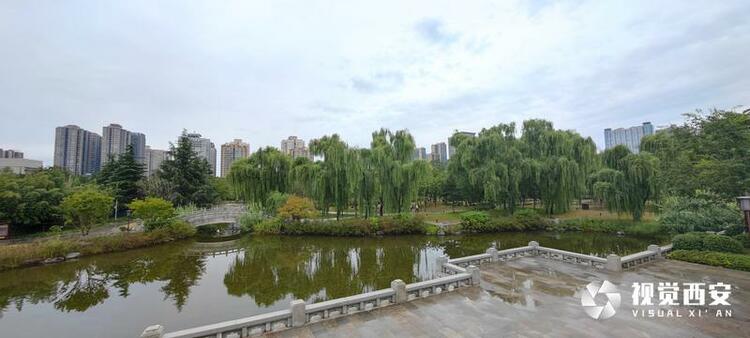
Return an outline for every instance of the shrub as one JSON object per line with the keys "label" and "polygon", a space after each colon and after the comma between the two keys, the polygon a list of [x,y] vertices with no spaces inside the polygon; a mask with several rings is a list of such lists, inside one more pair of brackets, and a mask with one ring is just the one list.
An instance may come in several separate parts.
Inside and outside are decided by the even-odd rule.
{"label": "shrub", "polygon": [[280,234],[281,230],[282,221],[276,218],[270,218],[262,221],[258,223],[254,226],[254,232],[257,234]]}
{"label": "shrub", "polygon": [[543,230],[547,225],[546,220],[534,209],[520,209],[513,213],[513,221],[524,230],[528,231],[539,230]]}
{"label": "shrub", "polygon": [[702,191],[697,191],[694,197],[686,196],[673,196],[664,199],[660,206],[662,213],[658,221],[675,233],[685,233],[693,231],[719,231],[731,229],[737,225],[742,223],[742,217],[735,202],[724,201],[715,194]]}
{"label": "shrub", "polygon": [[694,233],[690,233],[682,234],[675,236],[672,240],[673,248],[676,250],[703,250],[703,237],[706,235],[699,233]]}
{"label": "shrub", "polygon": [[315,213],[315,207],[312,201],[308,198],[292,195],[294,196],[289,196],[282,206],[278,208],[277,213],[278,216],[283,219],[290,219],[296,221],[313,217]]}
{"label": "shrub", "polygon": [[280,227],[279,233],[290,235],[314,235],[337,236],[365,236],[380,235],[415,234],[423,234],[427,233],[427,228],[421,217],[406,214],[392,217],[386,217],[367,219],[352,218],[335,221],[313,220],[294,221],[283,223]]}
{"label": "shrub", "polygon": [[70,252],[75,250],[75,246],[72,242],[59,239],[53,239],[42,242],[40,246],[42,247],[43,253],[43,258],[51,258],[64,256]]}
{"label": "shrub", "polygon": [[728,236],[718,235],[711,234],[704,237],[703,240],[703,250],[708,251],[724,252],[739,253],[743,252],[743,247],[741,243]]}
{"label": "shrub", "polygon": [[256,225],[261,222],[265,219],[262,214],[262,213],[256,210],[250,210],[242,215],[239,220],[240,228],[242,232],[253,232]]}
{"label": "shrub", "polygon": [[469,211],[460,214],[461,224],[462,228],[466,231],[471,232],[486,232],[482,230],[484,230],[489,222],[489,216],[486,212],[476,211]]}
{"label": "shrub", "polygon": [[191,237],[195,235],[197,231],[195,227],[188,223],[181,220],[177,220],[172,222],[166,226],[167,231],[176,239],[182,239]]}
{"label": "shrub", "polygon": [[132,212],[133,217],[139,218],[143,220],[145,229],[149,231],[169,225],[173,222],[176,212],[171,202],[160,198],[153,197],[149,197],[142,200],[135,200],[128,205]]}
{"label": "shrub", "polygon": [[657,223],[640,222],[636,222],[629,220],[607,220],[580,218],[578,219],[570,219],[561,221],[559,224],[547,226],[547,230],[556,231],[578,231],[593,232],[616,233],[621,232],[628,235],[650,237],[666,234],[669,230]]}
{"label": "shrub", "polygon": [[750,255],[717,252],[688,250],[675,250],[667,256],[672,259],[696,263],[714,266],[718,266],[737,270],[750,271]]}
{"label": "shrub", "polygon": [[747,228],[748,227],[744,224],[740,223],[741,224],[737,224],[731,225],[725,229],[725,233],[724,234],[728,236],[735,236],[743,234]]}
{"label": "shrub", "polygon": [[289,196],[289,195],[275,191],[274,190],[267,198],[263,206],[264,208],[264,212],[268,215],[272,216],[276,216],[276,212],[281,206],[285,204]]}
{"label": "shrub", "polygon": [[746,248],[750,248],[750,233],[744,233],[740,234],[733,236],[733,238],[739,242]]}

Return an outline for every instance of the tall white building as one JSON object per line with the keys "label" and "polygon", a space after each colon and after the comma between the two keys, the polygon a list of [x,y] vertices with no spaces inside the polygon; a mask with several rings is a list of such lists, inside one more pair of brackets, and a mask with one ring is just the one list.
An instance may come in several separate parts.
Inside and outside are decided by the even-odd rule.
{"label": "tall white building", "polygon": [[157,172],[161,165],[164,161],[170,158],[169,152],[165,150],[153,149],[146,145],[146,151],[145,170],[148,176],[152,176]]}
{"label": "tall white building", "polygon": [[290,136],[286,139],[281,141],[281,152],[290,156],[293,158],[301,157],[305,157],[313,161],[313,157],[309,150],[305,145],[305,140],[300,139],[296,136]]}
{"label": "tall white building", "polygon": [[428,160],[428,155],[425,147],[419,147],[415,149],[413,157],[414,160]]}
{"label": "tall white building", "polygon": [[233,162],[239,159],[248,157],[250,153],[250,147],[248,143],[244,143],[241,139],[235,139],[231,142],[226,143],[221,146],[221,177],[226,177],[229,173],[231,166]]}
{"label": "tall white building", "polygon": [[101,167],[101,146],[102,138],[97,134],[83,129],[75,125],[66,125],[68,126],[57,127],[55,131],[55,144],[53,165],[59,168],[63,168],[76,175],[90,175],[99,171]]}
{"label": "tall white building", "polygon": [[193,151],[197,154],[199,158],[205,159],[209,164],[213,175],[216,175],[217,172],[216,167],[216,163],[217,155],[215,145],[208,138],[203,138],[201,134],[193,132],[186,135],[191,142]]}
{"label": "tall white building", "polygon": [[610,149],[618,145],[625,145],[632,153],[639,153],[641,140],[645,136],[654,134],[654,126],[649,122],[644,122],[642,125],[625,128],[618,128],[613,130],[610,128],[604,129],[605,149]]}
{"label": "tall white building", "polygon": [[448,161],[447,152],[447,146],[445,142],[438,142],[440,143],[433,144],[431,147],[431,161],[436,162],[444,163]]}
{"label": "tall white building", "polygon": [[134,156],[137,162],[145,165],[146,159],[146,139],[145,134],[133,132],[123,129],[121,125],[117,124],[111,124],[108,126],[103,127],[101,147],[101,162],[105,163],[111,158],[115,158],[126,151],[128,145],[132,145]]}

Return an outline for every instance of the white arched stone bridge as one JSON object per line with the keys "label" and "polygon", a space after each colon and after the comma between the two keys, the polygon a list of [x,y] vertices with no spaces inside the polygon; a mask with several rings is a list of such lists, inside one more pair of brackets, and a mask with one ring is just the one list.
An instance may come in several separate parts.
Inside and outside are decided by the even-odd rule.
{"label": "white arched stone bridge", "polygon": [[196,227],[204,225],[223,223],[237,223],[242,214],[247,213],[247,207],[243,204],[223,204],[207,209],[201,209],[195,212],[188,214],[179,216],[179,218],[187,222]]}

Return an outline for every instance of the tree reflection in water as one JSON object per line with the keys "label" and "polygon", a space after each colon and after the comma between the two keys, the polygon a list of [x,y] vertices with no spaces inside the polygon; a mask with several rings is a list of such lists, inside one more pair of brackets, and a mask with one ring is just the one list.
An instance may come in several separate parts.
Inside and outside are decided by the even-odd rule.
{"label": "tree reflection in water", "polygon": [[[401,279],[409,283],[434,277],[435,258],[444,253],[456,257],[482,253],[493,243],[501,249],[525,245],[531,240],[538,240],[541,245],[572,251],[603,256],[611,252],[623,255],[642,250],[659,240],[584,233],[503,233],[499,234],[446,237],[424,236],[409,236],[374,238],[247,236],[235,242],[238,252],[217,258],[205,253],[196,253],[194,244],[190,242],[176,243],[138,250],[90,257],[65,263],[0,272],[0,314],[13,305],[19,313],[26,304],[51,304],[60,312],[84,312],[104,303],[109,297],[129,298],[133,284],[141,284],[156,290],[180,312],[187,303],[192,289],[212,295],[202,303],[230,304],[232,298],[247,297],[261,309],[286,299],[296,298],[315,302],[389,287],[391,280]],[[140,300],[137,306],[148,307],[162,302],[157,299]],[[217,290],[212,281],[222,282],[226,290]],[[210,278],[200,289],[197,285],[202,278]],[[208,264],[214,270],[210,276],[205,276]],[[220,298],[225,293],[230,297]]]}
{"label": "tree reflection in water", "polygon": [[76,261],[53,265],[12,270],[0,273],[0,311],[5,311],[12,303],[20,313],[26,301],[33,304],[44,303],[52,303],[56,309],[67,312],[72,311],[83,312],[94,306],[102,303],[110,297],[110,291],[116,291],[120,297],[128,297],[130,284],[137,283],[145,284],[159,281],[167,283],[161,288],[165,300],[170,299],[178,310],[185,304],[192,286],[195,286],[205,269],[205,258],[200,256],[191,256],[182,254],[190,243],[182,244],[97,256]]}

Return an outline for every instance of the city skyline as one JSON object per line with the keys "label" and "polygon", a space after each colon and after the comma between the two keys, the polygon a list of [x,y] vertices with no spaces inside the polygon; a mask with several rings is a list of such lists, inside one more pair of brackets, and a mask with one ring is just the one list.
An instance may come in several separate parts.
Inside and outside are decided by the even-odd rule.
{"label": "city skyline", "polygon": [[750,78],[736,75],[750,72],[744,57],[750,48],[750,25],[741,14],[750,10],[748,2],[728,1],[709,6],[699,3],[665,2],[657,6],[632,4],[624,6],[588,1],[570,3],[504,2],[474,2],[457,6],[439,0],[428,5],[384,1],[376,4],[345,4],[331,8],[310,3],[299,6],[280,4],[267,7],[248,2],[220,6],[172,2],[84,3],[74,6],[43,0],[44,8],[29,2],[14,2],[2,5],[0,37],[11,52],[0,55],[0,69],[10,81],[0,82],[0,111],[7,122],[0,125],[0,147],[23,150],[28,157],[52,164],[53,128],[73,123],[93,132],[113,121],[147,135],[149,146],[165,150],[181,129],[195,130],[218,143],[239,137],[258,147],[278,146],[278,141],[291,134],[307,140],[338,132],[351,146],[368,147],[372,131],[382,128],[409,129],[421,147],[447,140],[453,130],[479,131],[495,124],[542,118],[552,121],[558,129],[572,129],[593,138],[600,150],[604,148],[602,130],[612,125],[633,125],[649,120],[656,126],[679,122],[682,114],[699,109],[729,109],[750,102]]}

